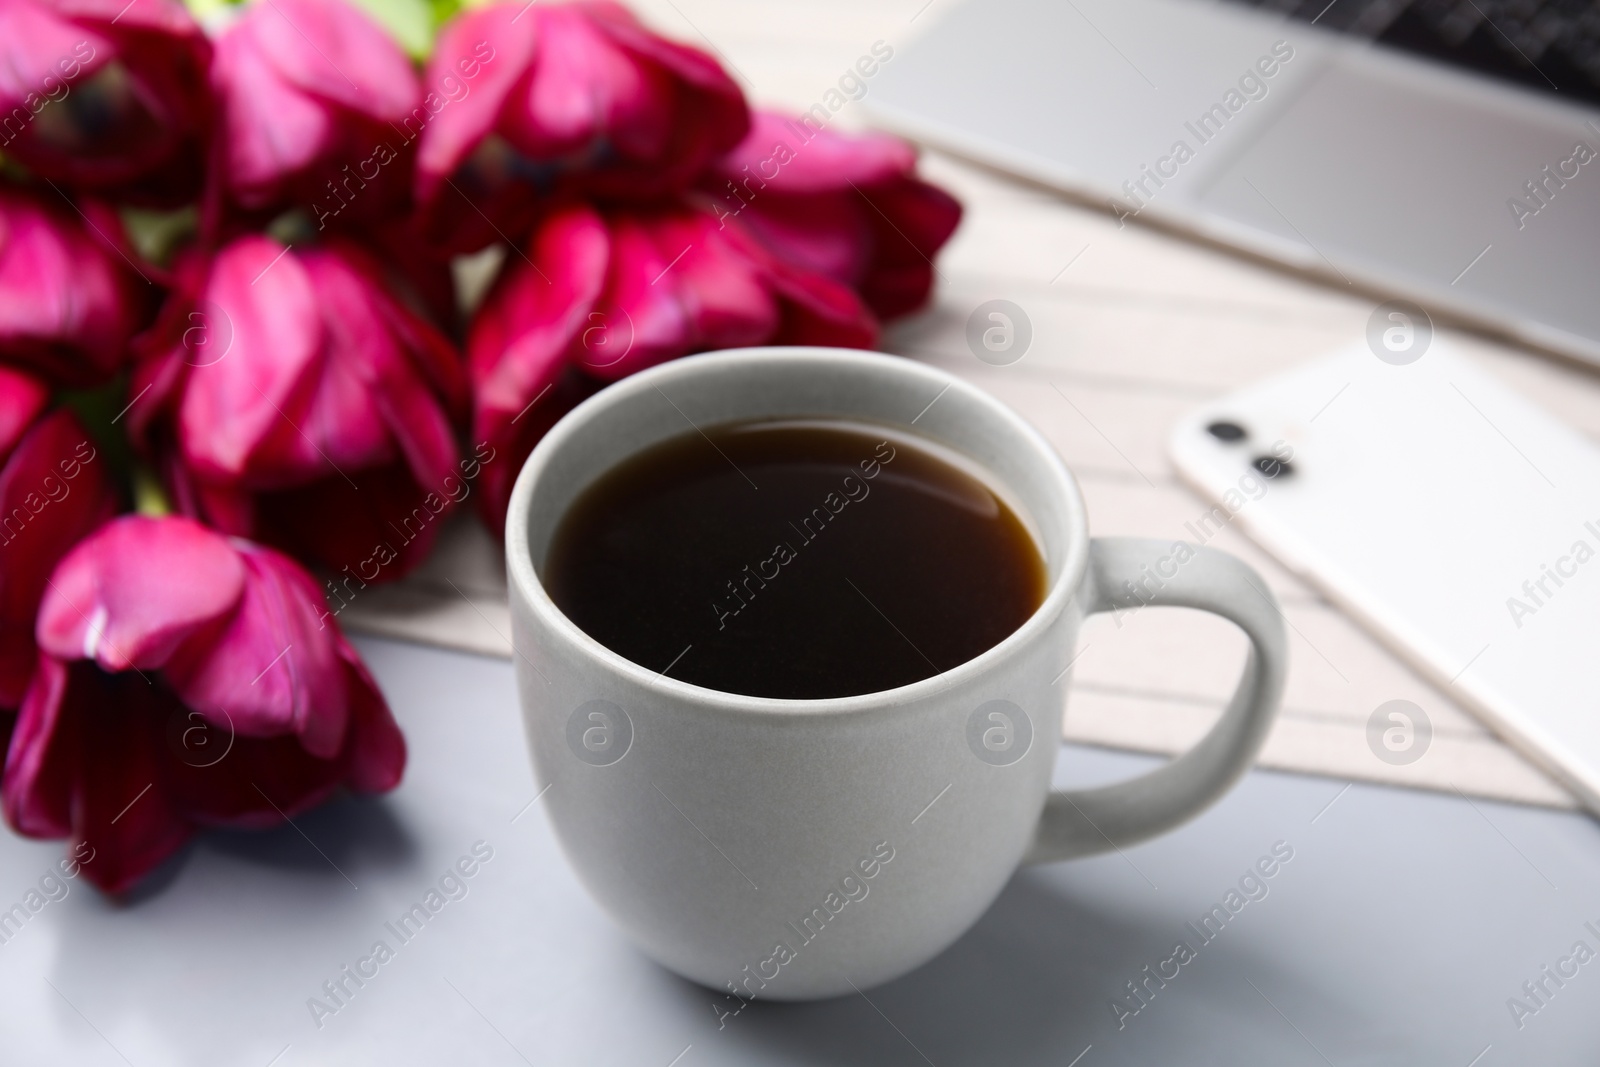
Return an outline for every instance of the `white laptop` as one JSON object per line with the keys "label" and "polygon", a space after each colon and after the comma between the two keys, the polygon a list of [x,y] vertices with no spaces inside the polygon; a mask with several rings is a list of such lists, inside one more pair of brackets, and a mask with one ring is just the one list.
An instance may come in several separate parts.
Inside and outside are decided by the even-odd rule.
{"label": "white laptop", "polygon": [[1175,227],[1326,276],[1333,284],[1412,298],[1431,311],[1589,362],[1600,363],[1600,5],[1584,0],[971,0],[947,10],[936,4],[918,17],[935,23],[881,67],[864,102],[880,125],[1081,197],[1123,219]]}

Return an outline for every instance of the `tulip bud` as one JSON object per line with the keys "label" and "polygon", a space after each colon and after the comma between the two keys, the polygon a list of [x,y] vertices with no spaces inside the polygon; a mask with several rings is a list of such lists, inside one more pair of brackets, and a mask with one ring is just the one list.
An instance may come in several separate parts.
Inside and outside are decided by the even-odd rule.
{"label": "tulip bud", "polygon": [[645,209],[574,207],[551,214],[530,237],[525,255],[507,257],[502,273],[476,316],[468,340],[468,363],[474,398],[473,440],[486,441],[505,456],[487,476],[479,507],[493,529],[502,526],[512,480],[536,441],[560,412],[585,394],[570,372],[594,382],[613,381],[660,362],[702,350],[764,344],[808,344],[869,347],[876,342],[877,322],[847,287],[774,258],[739,225],[724,226],[715,216],[684,202]]}
{"label": "tulip bud", "polygon": [[344,0],[274,0],[252,5],[219,37],[211,75],[221,112],[218,180],[234,205],[264,213],[295,205],[315,218],[317,229],[377,219],[403,208],[409,201],[413,151],[402,125],[422,100],[412,66],[390,36],[364,13]]}
{"label": "tulip bud", "polygon": [[251,828],[274,826],[319,804],[342,785],[361,792],[386,791],[398,783],[405,763],[405,742],[369,674],[337,628],[314,581],[295,562],[269,549],[224,537],[184,517],[123,516],[83,540],[56,565],[38,615],[39,666],[22,704],[0,789],[6,817],[18,831],[33,837],[70,837],[95,857],[82,865],[85,877],[109,892],[125,892],[204,826]]}
{"label": "tulip bud", "polygon": [[28,368],[61,385],[84,386],[105,380],[124,364],[129,337],[141,322],[149,286],[114,243],[122,237],[115,214],[90,200],[81,204],[82,216],[58,198],[49,199],[17,188],[0,186],[0,294],[0,362]]}
{"label": "tulip bud", "polygon": [[899,139],[879,133],[847,134],[819,125],[813,117],[756,111],[750,133],[740,145],[714,163],[699,184],[723,219],[737,218],[779,258],[854,288],[881,320],[903,315],[925,304],[935,276],[932,260],[960,221],[961,205],[942,190],[915,177],[915,149]]}
{"label": "tulip bud", "polygon": [[423,79],[425,114],[420,115],[416,191],[435,239],[462,253],[479,249],[503,234],[515,239],[526,232],[544,195],[568,192],[614,199],[647,199],[684,188],[714,158],[737,144],[748,129],[748,112],[740,89],[710,55],[652,34],[628,10],[609,2],[532,5],[515,0],[469,10],[444,27]]}
{"label": "tulip bud", "polygon": [[371,257],[344,241],[292,249],[264,236],[246,236],[229,243],[210,259],[190,257],[175,268],[176,288],[154,330],[141,340],[131,393],[147,393],[130,415],[134,436],[157,461],[178,510],[229,533],[261,540],[338,571],[349,568],[366,583],[397,578],[425,558],[456,498],[460,474],[452,418],[466,406],[460,357],[439,333],[389,294]]}
{"label": "tulip bud", "polygon": [[76,0],[66,3],[43,0],[0,0],[0,41],[4,41],[6,60],[0,64],[0,150],[42,177],[152,205],[175,206],[193,198],[198,189],[204,152],[203,135],[209,120],[206,72],[211,50],[201,30],[178,0]]}

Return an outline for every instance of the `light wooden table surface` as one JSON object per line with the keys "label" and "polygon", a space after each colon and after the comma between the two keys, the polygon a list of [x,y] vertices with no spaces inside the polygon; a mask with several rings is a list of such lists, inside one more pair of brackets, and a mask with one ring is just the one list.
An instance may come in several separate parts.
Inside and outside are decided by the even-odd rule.
{"label": "light wooden table surface", "polygon": [[[1205,401],[1357,341],[1378,301],[1139,225],[1120,226],[1110,215],[930,151],[923,171],[962,199],[964,222],[938,262],[939,285],[930,309],[889,329],[883,347],[959,374],[1017,408],[1046,434],[1078,477],[1089,508],[1092,534],[1177,538],[1205,505],[1178,481],[1166,452],[1166,435],[1179,415]],[[1224,530],[1214,544],[1247,559],[1270,582],[1290,623],[1291,662],[1284,708],[1261,756],[1262,765],[1349,780],[1379,781],[1561,807],[1574,806],[1570,796],[1501,743],[1446,695],[1422,680],[1348,618],[1233,530]],[[1243,637],[1222,621],[1186,611],[1156,610],[1114,623],[1104,616],[1090,621],[1074,675],[1065,734],[1069,740],[1144,751],[1178,752],[1199,737],[1218,714],[1245,657]],[[713,50],[737,73],[755,103],[802,110],[816,102],[848,66],[880,39],[898,50],[931,25],[954,0],[829,0],[819,3],[736,3],[729,0],[644,0],[635,8],[660,31]],[[457,522],[435,559],[412,579],[355,603],[343,618],[354,628],[500,655],[510,655],[501,558],[485,534],[469,522]],[[1588,435],[1600,438],[1600,376],[1474,334],[1442,330],[1485,369]],[[989,367],[968,352],[964,325],[975,306],[995,297],[1015,301],[1030,318],[1035,336],[1024,359],[1008,367]],[[1367,749],[1364,725],[1377,705],[1399,697],[1424,707],[1434,726],[1433,747],[1415,764],[1395,768]],[[866,121],[857,103],[835,117],[842,127]]]}

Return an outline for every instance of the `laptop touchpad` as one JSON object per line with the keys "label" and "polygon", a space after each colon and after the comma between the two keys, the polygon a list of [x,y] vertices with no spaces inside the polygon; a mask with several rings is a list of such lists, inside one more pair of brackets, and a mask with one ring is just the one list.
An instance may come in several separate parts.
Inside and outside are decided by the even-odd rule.
{"label": "laptop touchpad", "polygon": [[1198,199],[1207,210],[1312,247],[1320,256],[1356,260],[1380,277],[1408,273],[1497,307],[1511,307],[1576,333],[1600,337],[1600,304],[1592,292],[1600,267],[1600,129],[1591,129],[1581,113],[1498,104],[1449,80],[1372,55],[1334,61],[1206,186]]}

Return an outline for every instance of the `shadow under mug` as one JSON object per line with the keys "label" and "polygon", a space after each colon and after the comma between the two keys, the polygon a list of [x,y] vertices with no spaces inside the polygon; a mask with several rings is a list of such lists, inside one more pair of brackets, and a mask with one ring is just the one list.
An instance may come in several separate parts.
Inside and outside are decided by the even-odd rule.
{"label": "shadow under mug", "polygon": [[[673,971],[739,999],[811,999],[847,993],[898,977],[939,953],[978,920],[1019,864],[1060,860],[1129,845],[1184,823],[1222,795],[1251,764],[1277,707],[1287,664],[1283,618],[1264,582],[1242,561],[1214,550],[1162,541],[1089,537],[1079,488],[1050,445],[1017,414],[973,385],[900,356],[818,348],[762,348],[693,356],[653,368],[608,387],[565,416],[538,444],[517,480],[510,502],[506,543],[519,693],[542,803],[568,858],[589,892],[646,953]],[[1046,563],[1049,591],[1036,613],[1001,643],[949,671],[893,690],[833,699],[776,699],[727,694],[675,680],[619,656],[580,631],[549,599],[540,577],[554,528],[576,496],[609,468],[659,441],[727,421],[819,416],[875,423],[942,442],[980,464],[1024,511]],[[1188,752],[1148,774],[1106,787],[1051,794],[1066,684],[1080,622],[1088,614],[1144,605],[1195,607],[1234,621],[1249,637],[1251,650],[1234,698],[1209,733]]]}

